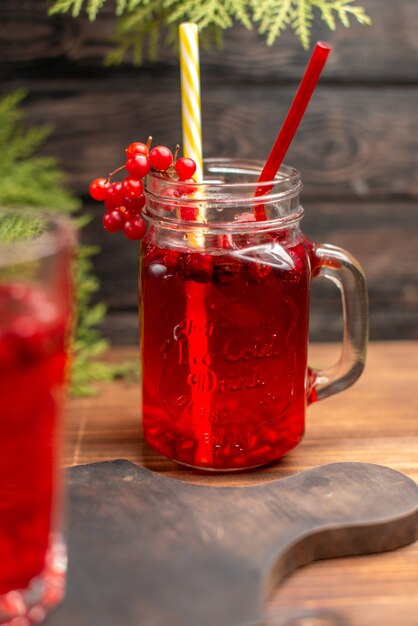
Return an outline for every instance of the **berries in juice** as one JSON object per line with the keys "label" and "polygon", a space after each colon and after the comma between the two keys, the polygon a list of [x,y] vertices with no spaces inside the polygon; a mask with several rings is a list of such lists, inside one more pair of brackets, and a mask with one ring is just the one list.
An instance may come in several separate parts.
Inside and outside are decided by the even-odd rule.
{"label": "berries in juice", "polygon": [[31,580],[44,570],[46,561],[54,515],[53,504],[58,487],[57,480],[58,473],[57,462],[58,413],[66,359],[64,348],[65,326],[64,316],[44,291],[20,283],[0,285],[0,556],[0,594],[27,587]]}
{"label": "berries in juice", "polygon": [[308,253],[303,239],[283,244],[283,233],[261,245],[237,247],[231,250],[219,248],[205,253],[160,247],[148,237],[143,243],[141,295],[142,305],[143,418],[144,436],[152,447],[166,456],[188,465],[223,470],[258,466],[278,458],[296,445],[302,437],[306,399],[308,314],[309,302],[309,266]]}

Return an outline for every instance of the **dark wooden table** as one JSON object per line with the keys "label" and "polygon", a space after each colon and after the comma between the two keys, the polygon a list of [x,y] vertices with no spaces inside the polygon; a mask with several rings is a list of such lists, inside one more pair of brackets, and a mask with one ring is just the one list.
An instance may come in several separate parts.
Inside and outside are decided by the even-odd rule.
{"label": "dark wooden table", "polygon": [[[140,422],[140,385],[121,382],[103,385],[95,398],[72,399],[68,407],[68,442],[66,460],[68,466],[118,458],[127,459],[154,471],[190,482],[218,485],[252,484],[284,477],[321,464],[343,461],[360,461],[385,465],[402,472],[418,482],[418,412],[416,398],[418,379],[418,342],[371,343],[365,372],[358,384],[341,394],[309,408],[306,435],[301,445],[284,459],[259,470],[235,475],[212,475],[199,473],[179,466],[149,449],[142,436]],[[298,571],[276,590],[270,600],[268,611],[273,625],[281,609],[322,609],[340,614],[349,626],[417,626],[418,619],[418,542],[405,548],[385,554],[325,561],[310,565]],[[315,344],[311,351],[311,364],[323,366],[335,360],[339,348],[333,344]],[[109,359],[136,358],[136,348],[112,349]],[[308,618],[299,626],[320,626],[318,621]]]}

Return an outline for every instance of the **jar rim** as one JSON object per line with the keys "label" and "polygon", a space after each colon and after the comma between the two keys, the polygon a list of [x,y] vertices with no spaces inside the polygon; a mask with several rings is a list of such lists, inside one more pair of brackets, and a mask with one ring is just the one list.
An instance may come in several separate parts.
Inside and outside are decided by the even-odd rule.
{"label": "jar rim", "polygon": [[[261,188],[266,189],[279,183],[294,183],[297,187],[300,183],[300,173],[297,169],[282,163],[274,179],[265,181],[227,183],[220,181],[212,181],[208,180],[194,183],[194,186],[198,189],[204,189],[210,187],[221,187],[226,190],[232,190],[240,188],[249,190]],[[237,159],[226,157],[212,157],[204,159],[204,167],[209,173],[225,172],[242,174],[252,172],[256,175],[261,173],[264,164],[261,160],[247,159]],[[165,178],[161,172],[150,172],[147,177],[164,183],[175,188],[184,185],[183,181]]]}
{"label": "jar rim", "polygon": [[175,231],[188,232],[193,232],[200,231],[205,234],[212,234],[224,232],[233,233],[244,233],[255,230],[258,232],[265,231],[274,231],[287,228],[293,224],[300,221],[304,215],[304,210],[302,206],[299,206],[298,210],[289,215],[261,221],[248,221],[244,222],[228,221],[213,222],[195,221],[191,221],[178,218],[171,218],[164,216],[163,220],[158,216],[149,212],[145,212],[145,217],[151,221],[155,220],[166,229]]}
{"label": "jar rim", "polygon": [[[157,220],[168,228],[186,230],[205,229],[205,232],[224,230],[244,231],[250,229],[265,230],[286,227],[302,218],[304,209],[299,204],[293,205],[292,199],[299,196],[302,186],[299,173],[295,168],[285,165],[281,166],[274,180],[259,182],[259,176],[264,165],[261,161],[249,159],[225,158],[210,158],[204,160],[205,181],[193,184],[192,194],[168,194],[166,189],[175,190],[189,183],[166,177],[163,173],[153,172],[146,177],[144,192],[147,200],[143,215],[152,221]],[[256,221],[249,219],[240,221],[235,212],[232,220],[231,216],[232,210],[254,215],[255,206],[265,207],[267,212],[266,219]],[[186,206],[195,208],[198,217],[192,220],[180,217]],[[272,216],[270,208],[281,212]]]}

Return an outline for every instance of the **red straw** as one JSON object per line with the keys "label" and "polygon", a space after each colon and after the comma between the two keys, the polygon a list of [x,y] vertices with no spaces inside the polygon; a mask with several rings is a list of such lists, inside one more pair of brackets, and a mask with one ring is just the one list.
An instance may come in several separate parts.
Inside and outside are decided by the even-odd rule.
{"label": "red straw", "polygon": [[[274,180],[301,121],[314,91],[328,56],[331,50],[331,46],[324,42],[317,42],[290,108],[262,171],[259,178],[259,182],[270,181]],[[257,220],[266,220],[264,205],[255,205],[255,216]],[[262,187],[257,189],[256,194],[259,197],[270,190]]]}

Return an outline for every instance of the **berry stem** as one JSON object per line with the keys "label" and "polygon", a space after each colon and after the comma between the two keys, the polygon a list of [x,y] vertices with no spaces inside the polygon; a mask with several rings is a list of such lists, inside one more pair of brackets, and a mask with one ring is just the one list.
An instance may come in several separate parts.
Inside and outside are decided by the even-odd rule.
{"label": "berry stem", "polygon": [[173,159],[173,163],[174,165],[177,160],[180,149],[180,146],[177,142],[175,149],[174,157]]}
{"label": "berry stem", "polygon": [[149,135],[147,140],[147,144],[146,144],[149,152],[150,149],[152,144],[152,139],[153,139],[151,135]]}
{"label": "berry stem", "polygon": [[111,181],[111,177],[120,171],[123,171],[121,170],[125,169],[125,165],[122,165],[114,170],[108,174],[108,178],[106,179],[110,182]]}

